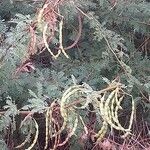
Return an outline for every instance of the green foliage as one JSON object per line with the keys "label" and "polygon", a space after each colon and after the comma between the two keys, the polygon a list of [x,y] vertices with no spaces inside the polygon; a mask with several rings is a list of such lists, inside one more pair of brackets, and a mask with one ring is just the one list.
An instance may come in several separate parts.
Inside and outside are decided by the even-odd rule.
{"label": "green foliage", "polygon": [[[82,16],[82,34],[77,45],[65,52],[69,55],[69,60],[62,56],[59,57],[55,60],[51,59],[51,65],[46,68],[40,66],[40,62],[33,61],[36,70],[29,72],[21,72],[16,75],[16,69],[22,64],[22,60],[29,55],[28,50],[29,43],[31,36],[26,30],[37,17],[35,11],[43,6],[41,1],[37,2],[2,0],[0,8],[0,39],[2,34],[4,37],[3,41],[0,40],[0,109],[5,109],[7,110],[0,120],[0,132],[4,131],[5,127],[15,123],[15,117],[18,113],[17,109],[28,110],[43,113],[48,104],[57,99],[58,103],[60,103],[60,99],[65,90],[69,88],[72,84],[72,74],[77,81],[77,84],[87,83],[94,89],[102,89],[105,85],[105,81],[110,81],[117,77],[129,88],[125,88],[129,94],[133,95],[134,99],[138,99],[137,103],[141,102],[143,97],[148,100],[150,93],[150,72],[149,68],[150,60],[150,51],[144,56],[145,53],[136,49],[137,43],[134,42],[136,33],[143,34],[144,36],[149,38],[150,30],[149,24],[150,12],[150,3],[142,0],[120,0],[113,4],[107,0],[85,0],[65,1],[61,4],[60,13],[64,17],[63,40],[64,47],[70,45],[70,41],[73,42],[76,36],[78,28],[78,24],[76,19],[79,12]],[[54,50],[59,40],[57,35],[53,40],[53,44],[50,43],[50,47]],[[2,135],[0,138],[0,146],[5,146]],[[71,119],[74,120],[73,114],[70,118],[70,127],[73,126]],[[38,29],[36,32],[38,38],[42,36]],[[15,130],[15,126],[12,126],[13,130]],[[149,109],[149,105],[145,106]]]}

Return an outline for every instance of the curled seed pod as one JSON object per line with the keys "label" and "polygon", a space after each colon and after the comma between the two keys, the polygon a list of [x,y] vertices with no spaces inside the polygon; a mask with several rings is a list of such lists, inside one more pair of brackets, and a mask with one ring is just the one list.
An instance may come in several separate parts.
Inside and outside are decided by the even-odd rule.
{"label": "curled seed pod", "polygon": [[115,96],[112,100],[111,105],[111,115],[113,119],[114,123],[115,122],[117,121],[113,118],[115,118],[114,112],[114,109],[115,105],[114,107],[115,103]]}
{"label": "curled seed pod", "polygon": [[54,137],[62,132],[65,128],[67,124],[68,117],[67,112],[67,108],[66,110],[65,106],[69,99],[72,95],[79,91],[82,91],[83,89],[84,88],[80,85],[75,85],[71,87],[67,90],[66,90],[61,99],[60,108],[61,115],[64,121],[63,120],[63,124],[59,131],[52,136]]}
{"label": "curled seed pod", "polygon": [[122,136],[120,137],[124,138],[127,137],[130,133],[133,122],[134,114],[135,110],[135,106],[134,101],[132,95],[126,94],[129,95],[131,97],[132,105],[130,118],[128,130],[129,131]]}
{"label": "curled seed pod", "polygon": [[104,107],[105,93],[104,94],[100,100],[99,104],[100,114],[103,119],[104,120],[105,120]]}
{"label": "curled seed pod", "polygon": [[88,129],[85,124],[82,117],[80,115],[79,117],[84,128],[85,134],[88,134]]}
{"label": "curled seed pod", "polygon": [[69,139],[73,136],[77,128],[78,122],[78,117],[76,117],[74,124],[74,126],[72,130],[68,135],[67,137],[63,143],[56,145],[58,146],[62,146],[67,143]]}
{"label": "curled seed pod", "polygon": [[129,130],[123,128],[123,127],[115,125],[112,120],[113,120],[111,115],[110,110],[109,104],[111,100],[115,95],[116,90],[115,90],[113,91],[112,91],[105,102],[104,111],[105,116],[106,120],[110,126],[116,129],[116,130],[127,131]]}
{"label": "curled seed pod", "polygon": [[96,135],[97,139],[97,141],[100,141],[105,135],[107,131],[108,127],[108,126],[107,122],[104,121],[102,126],[100,130]]}
{"label": "curled seed pod", "polygon": [[65,56],[66,58],[70,58],[69,57],[65,51],[63,47],[62,40],[63,39],[62,34],[63,20],[62,18],[59,24],[59,42],[60,46],[59,47],[62,52]]}
{"label": "curled seed pod", "polygon": [[32,131],[31,128],[25,140],[23,141],[25,142],[23,142],[19,145],[14,148],[18,149],[22,147],[29,141],[31,136]]}
{"label": "curled seed pod", "polygon": [[106,121],[110,124],[112,124],[111,120],[111,116],[109,116],[109,111],[110,109],[109,104],[111,100],[114,96],[115,92],[115,90],[111,92],[106,100],[104,106],[104,110],[103,108],[104,112],[104,116]]}
{"label": "curled seed pod", "polygon": [[43,31],[42,23],[43,23],[42,19],[44,11],[44,9],[48,7],[49,4],[45,4],[41,10],[39,12],[37,19],[38,26],[41,32],[42,31]]}
{"label": "curled seed pod", "polygon": [[121,101],[122,101],[124,96],[123,96],[119,98],[118,103],[115,109],[114,116],[114,118],[113,118],[115,122],[116,122],[119,127],[122,127],[120,123],[119,124],[118,115],[118,111],[121,106],[120,105]]}
{"label": "curled seed pod", "polygon": [[130,94],[132,103],[132,107],[131,110],[132,108],[131,115],[129,124],[129,128],[127,129],[131,130],[132,125],[134,116],[135,108],[135,104],[132,96]]}
{"label": "curled seed pod", "polygon": [[45,145],[44,149],[47,149],[48,143],[49,129],[49,118],[50,108],[48,108],[46,112],[45,121],[45,131],[46,129],[45,138]]}
{"label": "curled seed pod", "polygon": [[32,143],[26,150],[31,150],[33,148],[37,141],[39,133],[39,128],[37,123],[35,119],[33,118],[35,125],[36,131],[34,139]]}
{"label": "curled seed pod", "polygon": [[56,58],[60,55],[61,51],[60,49],[56,55],[54,55],[54,54],[49,47],[48,43],[47,42],[47,37],[46,36],[48,25],[47,23],[44,27],[43,32],[43,38],[44,44],[47,49],[52,56],[56,59]]}
{"label": "curled seed pod", "polygon": [[[116,104],[115,101],[116,103],[116,98],[115,96],[112,100],[111,107],[111,111],[112,121],[118,125],[116,126],[123,128],[120,123],[118,119],[118,109],[121,107],[120,104],[123,98],[123,95],[119,100],[118,99]],[[115,108],[115,106],[116,106],[116,107]]]}

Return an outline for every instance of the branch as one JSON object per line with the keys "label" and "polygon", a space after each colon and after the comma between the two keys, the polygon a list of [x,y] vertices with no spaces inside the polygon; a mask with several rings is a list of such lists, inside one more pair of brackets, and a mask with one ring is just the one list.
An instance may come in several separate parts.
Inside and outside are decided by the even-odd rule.
{"label": "branch", "polygon": [[[77,100],[71,103],[66,105],[65,107],[66,109],[80,103],[84,102],[86,100]],[[20,110],[22,111],[18,111],[18,114],[23,115],[33,114],[31,115],[35,114],[31,111],[24,111]],[[6,112],[7,111],[0,111],[0,116],[4,115]],[[59,107],[58,106],[55,110],[55,111],[61,108]],[[38,113],[37,111],[36,113]]]}

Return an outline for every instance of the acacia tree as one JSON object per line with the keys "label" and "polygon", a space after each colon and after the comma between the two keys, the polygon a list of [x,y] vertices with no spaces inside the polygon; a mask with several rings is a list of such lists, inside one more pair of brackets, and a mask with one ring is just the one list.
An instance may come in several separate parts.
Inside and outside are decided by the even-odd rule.
{"label": "acacia tree", "polygon": [[[82,149],[92,149],[101,148],[105,149],[106,144],[110,148],[116,147],[123,143],[113,144],[118,140],[114,137],[124,138],[124,148],[133,146],[131,141],[139,143],[140,139],[146,138],[148,131],[139,133],[138,130],[141,126],[141,119],[148,123],[149,109],[149,91],[150,87],[149,74],[149,28],[150,6],[149,2],[141,0],[100,0],[96,1],[86,0],[56,0],[34,1],[24,1],[8,0],[0,2],[2,3],[0,11],[1,16],[0,35],[1,40],[0,47],[0,80],[1,120],[0,124],[1,138],[0,146],[4,149],[25,148],[46,149],[50,148],[55,149],[75,148],[77,141]],[[139,144],[134,144],[135,148],[148,147],[144,141]],[[149,126],[144,123],[143,130],[148,130]],[[138,135],[138,140],[134,137]],[[144,108],[145,111],[140,111]],[[122,117],[127,115],[127,118]]]}

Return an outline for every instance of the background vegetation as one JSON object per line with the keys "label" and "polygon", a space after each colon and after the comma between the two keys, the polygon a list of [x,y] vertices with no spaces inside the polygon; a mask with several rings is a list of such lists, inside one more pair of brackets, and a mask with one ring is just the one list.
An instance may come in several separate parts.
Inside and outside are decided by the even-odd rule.
{"label": "background vegetation", "polygon": [[[24,0],[1,0],[0,5],[0,133],[0,149],[4,150],[23,149],[84,149],[88,150],[95,149],[150,149],[149,137],[150,118],[150,2],[147,0]],[[122,138],[122,134],[127,134],[129,135]],[[116,98],[109,97],[111,94]],[[98,106],[102,104],[106,107]],[[124,130],[128,128],[130,131]],[[115,91],[116,95],[112,94]]]}

